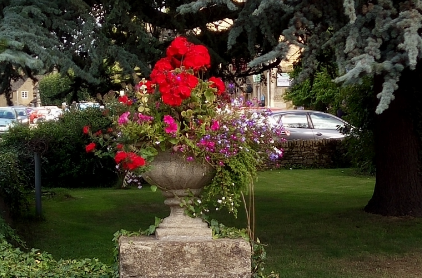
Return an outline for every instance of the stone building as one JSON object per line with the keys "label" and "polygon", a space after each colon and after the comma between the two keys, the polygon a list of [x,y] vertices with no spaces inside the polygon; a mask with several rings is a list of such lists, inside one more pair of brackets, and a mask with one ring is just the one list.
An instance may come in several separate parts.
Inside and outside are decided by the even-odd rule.
{"label": "stone building", "polygon": [[[11,83],[12,89],[12,96],[11,100],[15,106],[37,106],[37,99],[38,85],[33,83],[33,80],[30,78],[25,78],[17,80]],[[5,95],[0,95],[0,107],[8,106]],[[35,76],[40,80],[43,76]]]}

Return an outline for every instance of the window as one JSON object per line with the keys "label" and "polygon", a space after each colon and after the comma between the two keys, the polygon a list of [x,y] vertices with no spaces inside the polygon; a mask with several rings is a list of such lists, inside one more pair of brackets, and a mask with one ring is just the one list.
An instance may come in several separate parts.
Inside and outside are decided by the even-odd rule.
{"label": "window", "polygon": [[286,114],[281,117],[281,121],[284,127],[289,128],[309,128],[308,123],[307,116],[304,112],[303,114]]}
{"label": "window", "polygon": [[26,91],[21,91],[21,98],[28,98],[28,92]]}
{"label": "window", "polygon": [[340,126],[344,126],[343,122],[335,118],[328,115],[313,113],[311,113],[311,118],[315,129],[320,129],[337,130]]}

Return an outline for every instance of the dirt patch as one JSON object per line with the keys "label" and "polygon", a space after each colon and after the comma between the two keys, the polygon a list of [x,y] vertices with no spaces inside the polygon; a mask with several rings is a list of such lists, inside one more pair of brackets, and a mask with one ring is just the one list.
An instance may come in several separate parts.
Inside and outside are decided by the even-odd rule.
{"label": "dirt patch", "polygon": [[355,277],[368,278],[418,278],[422,277],[422,250],[419,252],[414,252],[399,256],[363,256],[354,260],[344,261],[340,262],[344,269],[350,271],[357,276]]}

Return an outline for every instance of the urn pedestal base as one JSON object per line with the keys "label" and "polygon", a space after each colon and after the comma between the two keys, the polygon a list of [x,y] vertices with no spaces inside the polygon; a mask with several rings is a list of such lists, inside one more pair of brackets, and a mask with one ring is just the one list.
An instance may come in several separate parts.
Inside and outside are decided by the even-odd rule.
{"label": "urn pedestal base", "polygon": [[251,250],[249,242],[242,239],[224,239],[188,241],[180,240],[158,240],[153,237],[142,236],[130,237],[123,236],[119,238],[120,258],[120,278],[211,278],[247,278],[251,277]]}

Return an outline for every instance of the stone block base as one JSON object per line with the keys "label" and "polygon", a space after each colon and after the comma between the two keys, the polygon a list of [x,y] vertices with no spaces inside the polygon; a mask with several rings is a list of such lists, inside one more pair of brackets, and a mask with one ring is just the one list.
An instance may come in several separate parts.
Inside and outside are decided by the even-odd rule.
{"label": "stone block base", "polygon": [[179,278],[183,277],[188,278],[249,278],[251,275],[251,248],[249,242],[242,239],[224,239],[188,241],[179,240],[169,241],[158,240],[153,237],[142,236],[130,237],[123,236],[119,238],[120,258],[120,278]]}

